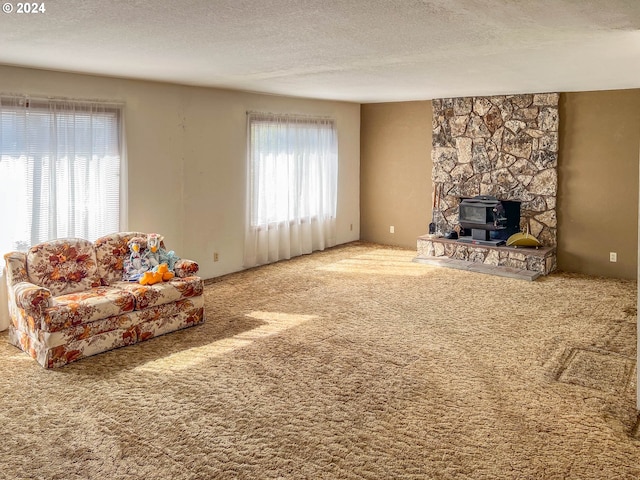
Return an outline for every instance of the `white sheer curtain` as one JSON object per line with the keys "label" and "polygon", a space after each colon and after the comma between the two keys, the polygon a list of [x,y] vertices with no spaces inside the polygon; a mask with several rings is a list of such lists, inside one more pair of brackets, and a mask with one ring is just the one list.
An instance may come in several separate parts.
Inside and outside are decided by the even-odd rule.
{"label": "white sheer curtain", "polygon": [[[11,250],[25,250],[34,244],[54,238],[79,237],[93,240],[104,234],[120,230],[122,226],[121,206],[124,202],[121,188],[125,181],[122,110],[120,105],[81,101],[45,99],[0,95],[0,265],[5,265],[1,255]],[[0,330],[3,326],[2,311],[0,307]],[[0,287],[0,302],[3,293]]]}
{"label": "white sheer curtain", "polygon": [[248,179],[244,266],[251,267],[293,257],[335,245],[336,241],[336,216],[338,161],[337,131],[333,119],[249,112],[248,117]]}

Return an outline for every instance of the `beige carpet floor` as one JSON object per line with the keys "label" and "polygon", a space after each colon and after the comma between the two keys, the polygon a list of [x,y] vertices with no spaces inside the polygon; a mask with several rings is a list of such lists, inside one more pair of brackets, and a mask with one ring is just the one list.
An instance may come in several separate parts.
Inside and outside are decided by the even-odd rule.
{"label": "beige carpet floor", "polygon": [[635,402],[636,282],[560,274],[529,282],[411,263],[413,251],[356,243],[289,261],[222,277],[208,283],[206,294],[207,321],[204,325],[89,358],[54,371],[46,371],[0,336],[0,479],[591,479],[640,479],[640,436]]}

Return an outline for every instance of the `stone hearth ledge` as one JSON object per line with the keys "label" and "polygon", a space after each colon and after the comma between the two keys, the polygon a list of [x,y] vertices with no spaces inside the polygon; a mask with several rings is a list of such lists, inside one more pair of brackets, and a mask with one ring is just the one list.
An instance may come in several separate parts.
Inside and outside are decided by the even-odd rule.
{"label": "stone hearth ledge", "polygon": [[417,259],[425,259],[443,257],[487,265],[513,268],[540,273],[542,275],[547,275],[556,269],[556,247],[541,247],[537,248],[523,247],[509,247],[503,246],[499,247],[462,243],[455,240],[433,237],[429,235],[419,236],[417,242]]}

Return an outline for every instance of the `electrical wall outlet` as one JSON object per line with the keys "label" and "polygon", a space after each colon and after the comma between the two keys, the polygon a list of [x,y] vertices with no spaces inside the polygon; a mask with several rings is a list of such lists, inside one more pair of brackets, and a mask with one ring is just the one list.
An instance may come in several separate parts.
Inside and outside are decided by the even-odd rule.
{"label": "electrical wall outlet", "polygon": [[219,256],[218,252],[214,252],[213,256],[213,260],[214,262],[218,262],[219,260]]}
{"label": "electrical wall outlet", "polygon": [[394,226],[390,226],[389,229],[390,233],[393,234],[395,233],[395,228]]}
{"label": "electrical wall outlet", "polygon": [[353,224],[350,224],[350,231],[353,231]]}
{"label": "electrical wall outlet", "polygon": [[617,262],[617,252],[610,252],[610,258],[609,256],[610,262]]}

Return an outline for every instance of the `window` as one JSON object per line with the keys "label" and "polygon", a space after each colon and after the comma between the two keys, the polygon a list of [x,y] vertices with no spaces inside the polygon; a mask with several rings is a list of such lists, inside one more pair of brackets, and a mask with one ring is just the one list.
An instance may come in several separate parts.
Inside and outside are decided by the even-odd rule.
{"label": "window", "polygon": [[0,232],[0,252],[25,249],[34,244],[54,238],[77,237],[93,240],[103,235],[120,229],[120,221],[122,158],[122,115],[120,106],[88,102],[0,96],[0,217],[2,221]]}
{"label": "window", "polygon": [[286,115],[250,113],[248,119],[249,150],[248,155],[248,227],[245,254],[245,267],[274,261],[319,249],[335,244],[335,224],[337,196],[338,149],[336,124],[333,119]]}

